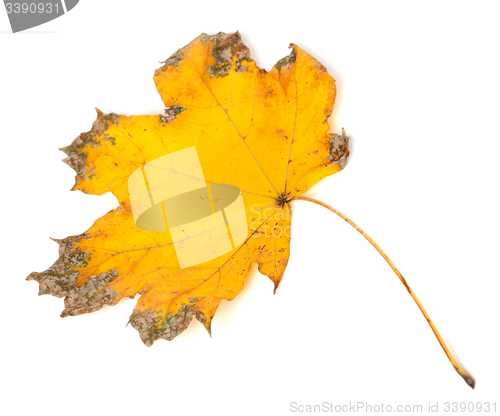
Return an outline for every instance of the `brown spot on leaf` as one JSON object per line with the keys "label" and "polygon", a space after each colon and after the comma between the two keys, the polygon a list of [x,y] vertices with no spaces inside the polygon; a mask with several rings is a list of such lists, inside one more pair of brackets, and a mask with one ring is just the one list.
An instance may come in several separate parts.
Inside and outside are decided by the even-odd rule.
{"label": "brown spot on leaf", "polygon": [[91,176],[92,172],[87,172],[87,168],[85,165],[85,161],[87,154],[83,149],[88,146],[97,147],[101,145],[100,141],[94,139],[100,136],[108,129],[110,125],[114,124],[116,120],[120,116],[114,113],[105,114],[96,108],[97,114],[97,119],[93,122],[91,131],[82,133],[74,139],[74,141],[68,146],[60,148],[67,156],[63,161],[76,171],[77,175],[83,180],[87,179],[85,175]]}
{"label": "brown spot on leaf", "polygon": [[239,72],[243,71],[246,67],[241,65],[245,61],[250,62],[251,60],[249,48],[242,42],[240,33],[238,32],[231,34],[221,32],[215,35],[207,37],[205,41],[212,41],[216,43],[212,48],[212,54],[216,61],[214,65],[207,67],[207,71],[210,72],[210,77],[226,76],[229,72],[233,63],[233,58],[235,58],[236,71]]}
{"label": "brown spot on leaf", "polygon": [[193,305],[184,305],[179,309],[175,315],[170,311],[165,318],[159,316],[155,316],[154,311],[144,312],[134,309],[129,321],[134,328],[139,332],[141,339],[147,347],[151,346],[157,339],[164,339],[170,341],[184,331],[189,325],[194,315],[203,325],[207,320],[204,314],[200,311],[193,308]]}
{"label": "brown spot on leaf", "polygon": [[96,311],[106,304],[113,304],[116,294],[113,289],[106,287],[118,277],[118,270],[110,270],[97,276],[92,275],[89,280],[80,286],[74,286],[79,274],[78,269],[86,267],[87,263],[91,261],[92,253],[87,253],[74,245],[82,240],[90,238],[90,234],[85,233],[77,236],[71,236],[61,240],[54,239],[59,245],[59,257],[53,265],[42,273],[34,272],[28,276],[26,280],[36,280],[39,284],[39,295],[48,294],[58,297],[65,297],[65,309],[60,316],[76,315]]}
{"label": "brown spot on leaf", "polygon": [[332,134],[329,140],[330,152],[328,159],[332,161],[331,164],[338,164],[342,170],[345,166],[350,153],[348,148],[349,142],[349,137],[345,134],[345,130],[342,128],[342,135],[336,134]]}

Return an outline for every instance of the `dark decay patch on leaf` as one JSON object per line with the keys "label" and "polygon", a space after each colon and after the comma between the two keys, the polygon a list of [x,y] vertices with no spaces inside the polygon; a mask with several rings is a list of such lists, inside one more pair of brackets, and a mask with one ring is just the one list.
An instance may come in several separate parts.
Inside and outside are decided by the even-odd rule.
{"label": "dark decay patch on leaf", "polygon": [[296,54],[294,49],[292,49],[291,53],[287,56],[281,59],[276,63],[274,67],[279,71],[277,72],[281,72],[281,69],[286,69],[290,67],[291,63],[295,62],[296,60]]}
{"label": "dark decay patch on leaf", "polygon": [[207,319],[202,312],[193,308],[193,305],[184,305],[174,315],[170,311],[165,318],[161,316],[155,316],[155,311],[144,312],[134,309],[129,321],[134,328],[139,332],[141,339],[145,345],[149,347],[158,339],[172,340],[181,333],[188,327],[194,315],[204,325]]}
{"label": "dark decay patch on leaf", "polygon": [[183,48],[178,50],[167,59],[165,61],[161,61],[159,62],[165,64],[160,68],[156,70],[154,76],[157,76],[159,73],[159,71],[163,72],[167,70],[168,66],[173,66],[178,67],[178,63],[184,59],[184,55],[182,51]]}
{"label": "dark decay patch on leaf", "polygon": [[[220,32],[218,34],[210,36],[205,33],[202,34],[200,38],[202,42],[212,41],[216,43],[212,48],[212,54],[216,60],[216,64],[210,66],[206,69],[210,73],[210,77],[219,76],[225,76],[229,73],[232,64],[233,56],[236,56],[236,72],[246,71],[247,67],[241,64],[245,61],[249,62],[252,61],[249,49],[241,40],[241,36],[238,32],[231,34]],[[165,72],[169,66],[178,67],[180,61],[184,60],[184,51],[190,45],[187,45],[174,53],[171,57],[164,61],[160,61],[165,65],[156,70],[154,76],[158,76],[161,72]]]}
{"label": "dark decay patch on leaf", "polygon": [[111,137],[107,134],[104,134],[103,137],[104,141],[108,141],[111,142],[112,145],[116,145],[116,139],[115,137]]}
{"label": "dark decay patch on leaf", "polygon": [[74,139],[74,141],[68,146],[58,149],[64,152],[68,156],[63,161],[76,171],[77,175],[81,177],[82,180],[86,180],[86,173],[93,177],[93,172],[87,172],[87,168],[85,165],[85,161],[87,154],[82,150],[88,145],[95,148],[102,144],[94,138],[100,136],[108,129],[110,125],[114,124],[120,115],[114,113],[106,114],[102,113],[100,110],[96,109],[97,113],[97,119],[93,122],[91,131],[82,133]]}
{"label": "dark decay patch on leaf", "polygon": [[162,123],[169,123],[176,119],[176,116],[181,113],[181,112],[186,110],[186,108],[176,104],[177,105],[167,107],[165,110],[165,115],[160,115],[158,120]]}
{"label": "dark decay patch on leaf", "polygon": [[117,293],[111,288],[107,286],[119,277],[119,273],[115,268],[97,276],[92,274],[88,281],[82,285],[74,287],[69,291],[68,296],[64,299],[65,308],[61,315],[62,317],[79,315],[85,313],[90,313],[99,310],[105,305],[113,305],[117,303],[115,300]]}
{"label": "dark decay patch on leaf", "polygon": [[61,316],[77,315],[98,310],[105,304],[113,304],[116,294],[113,289],[106,286],[118,277],[118,271],[115,269],[102,273],[98,276],[92,275],[89,280],[80,286],[74,286],[80,271],[74,269],[86,267],[91,259],[92,253],[83,252],[79,246],[75,248],[74,244],[91,237],[89,233],[85,233],[77,236],[71,236],[61,240],[54,239],[59,245],[59,258],[50,268],[41,273],[33,272],[26,279],[39,282],[39,295],[48,294],[58,297],[65,297],[65,309]]}
{"label": "dark decay patch on leaf", "polygon": [[234,56],[236,57],[235,64],[237,73],[248,69],[241,64],[244,61],[250,62],[251,60],[249,48],[242,42],[240,33],[226,34],[221,32],[217,34],[210,36],[203,34],[201,40],[205,42],[208,41],[212,41],[216,43],[212,48],[212,54],[216,60],[216,64],[207,67],[207,72],[210,72],[210,77],[227,76],[231,68]]}
{"label": "dark decay patch on leaf", "polygon": [[329,140],[329,148],[330,154],[327,158],[332,161],[331,164],[338,164],[341,169],[344,169],[345,166],[350,153],[348,149],[349,137],[345,133],[344,129],[342,129],[342,135],[336,134],[332,134]]}
{"label": "dark decay patch on leaf", "polygon": [[66,297],[76,281],[78,274],[74,267],[84,267],[91,258],[91,253],[87,253],[83,251],[78,247],[74,248],[74,243],[90,237],[90,235],[85,233],[77,236],[71,236],[61,240],[54,239],[59,245],[59,257],[53,265],[45,271],[40,273],[34,272],[29,275],[25,280],[34,280],[39,282],[39,295],[48,294],[58,297]]}
{"label": "dark decay patch on leaf", "polygon": [[[104,118],[105,121],[109,124],[115,124],[116,120],[122,115],[119,115],[115,113],[111,113],[107,114],[103,114]],[[107,127],[106,128],[107,130]]]}

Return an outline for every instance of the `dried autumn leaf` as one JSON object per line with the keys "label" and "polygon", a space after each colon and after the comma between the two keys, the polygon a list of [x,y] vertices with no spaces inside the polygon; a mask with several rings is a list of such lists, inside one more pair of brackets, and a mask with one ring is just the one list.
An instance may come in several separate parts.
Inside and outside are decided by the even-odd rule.
{"label": "dried autumn leaf", "polygon": [[[64,161],[76,171],[76,183],[72,189],[98,195],[111,191],[121,205],[99,219],[83,234],[58,240],[60,257],[47,271],[31,274],[27,279],[39,281],[41,293],[65,298],[63,317],[96,311],[104,305],[116,305],[122,298],[140,296],[129,322],[139,331],[143,342],[150,347],[157,338],[171,340],[187,328],[194,315],[210,332],[212,319],[221,299],[231,300],[243,289],[243,282],[253,263],[278,286],[288,261],[290,244],[290,213],[288,201],[304,192],[321,179],[342,170],[348,155],[347,136],[329,134],[327,120],[332,110],[336,92],[334,80],[320,63],[294,44],[290,55],[280,60],[270,72],[257,68],[239,34],[220,34],[213,36],[203,34],[171,56],[155,73],[154,80],[166,108],[165,115],[127,117],[99,112],[91,131],[79,135],[71,145],[62,149],[68,156]],[[187,210],[202,200],[212,217],[224,210],[224,223],[198,235],[184,224],[179,224],[186,241],[176,239],[167,202],[157,198],[163,176],[152,174],[161,159],[182,155],[194,147],[206,186],[194,193]],[[188,247],[190,239],[207,237],[190,256],[220,254],[218,237],[213,232],[219,232],[230,238],[231,249],[223,254],[193,265],[184,262],[179,246]],[[217,190],[239,190],[244,206],[244,215],[231,215],[216,195]],[[150,224],[139,227],[140,215],[133,211],[138,202],[166,221],[163,231]],[[172,168],[173,175],[188,175]],[[243,236],[241,217],[246,219]],[[132,189],[135,182],[142,191]],[[239,221],[239,232],[234,226]]]}
{"label": "dried autumn leaf", "polygon": [[158,338],[171,340],[186,328],[194,316],[210,331],[212,319],[221,299],[231,300],[241,291],[244,279],[253,263],[278,286],[289,259],[290,225],[289,201],[306,200],[324,207],[341,217],[363,235],[389,264],[421,311],[454,368],[471,388],[476,382],[455,360],[426,311],[400,272],[374,240],[351,220],[329,205],[301,194],[322,178],[342,169],[349,154],[347,136],[328,133],[327,119],[331,112],[335,96],[334,80],[320,63],[292,43],[292,54],[278,62],[270,73],[258,68],[237,33],[230,35],[220,33],[215,36],[202,35],[170,57],[155,74],[155,84],[166,106],[165,115],[126,117],[99,112],[91,131],[82,134],[63,150],[68,156],[64,161],[77,171],[75,189],[99,195],[111,190],[121,205],[97,220],[87,232],[60,240],[60,258],[47,270],[27,277],[40,283],[40,293],[66,298],[62,317],[99,310],[105,304],[114,305],[124,297],[140,296],[130,320],[148,347]]}

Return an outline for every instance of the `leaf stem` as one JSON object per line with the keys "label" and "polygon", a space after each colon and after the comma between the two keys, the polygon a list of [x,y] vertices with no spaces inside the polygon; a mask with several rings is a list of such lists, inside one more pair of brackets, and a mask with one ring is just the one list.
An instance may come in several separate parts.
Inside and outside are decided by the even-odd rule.
{"label": "leaf stem", "polygon": [[398,277],[419,308],[435,335],[449,360],[454,368],[470,387],[474,389],[475,383],[474,379],[463,369],[459,365],[449,350],[430,317],[417,297],[395,265],[373,239],[367,234],[355,223],[336,209],[325,203],[316,199],[304,196],[295,196],[290,200],[302,200],[311,202],[324,207],[336,214],[347,222],[369,241],[371,245],[375,248],[386,261]]}

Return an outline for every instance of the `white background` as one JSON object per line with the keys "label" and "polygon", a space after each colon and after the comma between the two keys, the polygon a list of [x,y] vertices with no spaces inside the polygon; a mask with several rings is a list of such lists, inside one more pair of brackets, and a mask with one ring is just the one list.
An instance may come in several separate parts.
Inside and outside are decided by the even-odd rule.
{"label": "white background", "polygon": [[[2,321],[0,410],[7,415],[69,414],[240,415],[287,415],[296,405],[367,403],[374,405],[423,405],[438,403],[441,415],[446,402],[495,402],[499,413],[499,230],[500,83],[498,2],[381,2],[257,1],[247,2],[119,1],[82,0],[71,12],[54,21],[22,33],[11,34],[6,12],[0,7],[0,24],[1,254]],[[60,319],[63,299],[38,295],[38,283],[23,280],[30,272],[46,270],[57,258],[57,244],[49,240],[82,233],[98,218],[116,205],[113,195],[95,196],[69,191],[74,182],[74,171],[60,161],[65,155],[57,149],[67,145],[81,132],[89,130],[95,118],[95,108],[124,115],[161,113],[164,109],[151,77],[160,62],[200,34],[239,31],[257,63],[268,70],[287,53],[291,41],[315,56],[337,80],[338,96],[331,120],[332,132],[344,127],[351,138],[351,158],[345,170],[322,181],[308,194],[331,204],[362,226],[391,257],[429,312],[458,361],[478,380],[473,392],[455,372],[418,309],[387,264],[357,232],[329,211],[306,202],[294,202],[291,258],[280,288],[273,297],[271,281],[254,270],[236,300],[222,303],[213,321],[213,339],[197,321],[172,342],[158,341],[148,349],[131,326],[124,327],[137,300],[127,300],[92,314]]]}

